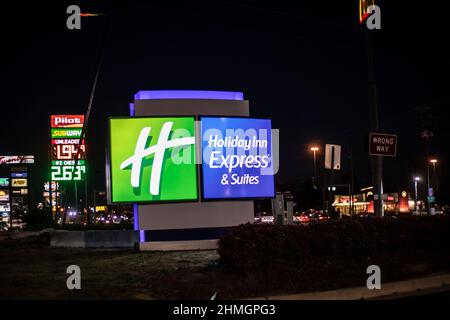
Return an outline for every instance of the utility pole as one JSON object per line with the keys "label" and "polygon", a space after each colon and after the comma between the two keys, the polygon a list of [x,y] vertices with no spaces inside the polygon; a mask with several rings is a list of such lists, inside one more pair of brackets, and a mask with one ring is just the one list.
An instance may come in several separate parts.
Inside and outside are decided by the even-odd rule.
{"label": "utility pole", "polygon": [[[370,132],[373,133],[379,132],[378,102],[377,97],[377,91],[375,77],[374,41],[373,31],[366,29],[368,73],[368,94],[369,116],[369,124]],[[384,217],[383,196],[383,184],[382,173],[383,165],[381,156],[370,156],[372,179],[374,194],[374,214],[379,217]]]}
{"label": "utility pole", "polygon": [[[89,119],[91,112],[92,107],[96,89],[99,77],[102,64],[103,58],[104,49],[109,27],[108,16],[104,13],[105,19],[105,26],[102,37],[97,57],[96,69],[93,80],[90,92],[86,111],[78,145],[73,168],[72,170],[72,174],[77,167],[79,162],[79,156],[81,148],[80,147],[84,140],[87,132]],[[64,206],[64,211],[63,226],[66,219],[66,214],[67,200]],[[85,172],[85,179],[87,178],[87,174]],[[75,183],[75,193],[76,191],[76,181]],[[77,208],[79,205],[77,202]],[[98,15],[103,15],[102,13]]]}
{"label": "utility pole", "polygon": [[[426,159],[425,158],[427,169],[427,192],[426,190],[427,198],[426,204],[427,206],[428,212],[431,213],[431,205],[429,196],[432,196],[429,194],[430,190],[430,171],[429,169],[430,165],[429,160],[430,162],[430,154],[429,150],[430,140],[434,135],[432,131],[427,129],[426,129],[421,132],[421,137],[425,139]],[[430,108],[426,108],[427,111],[430,112]]]}

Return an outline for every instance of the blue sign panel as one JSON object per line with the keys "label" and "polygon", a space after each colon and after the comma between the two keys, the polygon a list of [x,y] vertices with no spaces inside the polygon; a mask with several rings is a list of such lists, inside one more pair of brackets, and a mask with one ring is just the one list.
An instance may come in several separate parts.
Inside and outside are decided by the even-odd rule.
{"label": "blue sign panel", "polygon": [[202,149],[202,163],[203,199],[231,199],[264,198],[274,197],[275,193],[274,187],[272,151],[271,120],[267,119],[223,117],[201,117]]}
{"label": "blue sign panel", "polygon": [[12,178],[27,178],[27,173],[25,172],[12,172],[11,175]]}

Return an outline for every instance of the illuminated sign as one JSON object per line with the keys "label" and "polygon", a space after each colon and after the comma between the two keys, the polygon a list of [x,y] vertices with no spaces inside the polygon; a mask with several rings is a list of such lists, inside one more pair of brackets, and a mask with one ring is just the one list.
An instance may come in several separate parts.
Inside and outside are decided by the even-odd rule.
{"label": "illuminated sign", "polygon": [[[60,192],[52,192],[52,198],[59,197],[60,197]],[[44,197],[48,198],[50,193],[49,191],[44,191],[43,193],[43,197]]]}
{"label": "illuminated sign", "polygon": [[81,128],[71,129],[66,128],[60,129],[56,128],[52,128],[51,131],[51,138],[80,138],[81,136],[82,130]]}
{"label": "illuminated sign", "polygon": [[197,173],[195,161],[195,124],[194,117],[160,117],[158,118],[110,118],[109,122],[110,140],[110,154],[111,198],[112,202],[150,202],[192,200],[198,199],[197,182]]}
{"label": "illuminated sign", "polygon": [[102,211],[107,212],[107,206],[96,206],[95,209],[96,212],[98,212]]}
{"label": "illuminated sign", "polygon": [[51,115],[51,127],[54,128],[82,128],[83,126],[84,119],[84,115]]}
{"label": "illuminated sign", "polygon": [[53,181],[80,181],[85,179],[86,173],[86,168],[84,160],[75,161],[75,159],[86,159],[86,152],[85,141],[81,139],[84,121],[84,115],[51,115],[51,154],[50,179]]}
{"label": "illuminated sign", "polygon": [[[74,160],[52,160],[52,162],[51,162],[53,166],[74,166],[76,161]],[[85,165],[85,160],[78,160],[77,163],[77,165]]]}
{"label": "illuminated sign", "polygon": [[13,166],[9,169],[11,169],[11,172],[24,173],[28,172],[27,171],[27,167],[23,166]]}
{"label": "illuminated sign", "polygon": [[0,212],[10,212],[10,207],[9,203],[2,203],[4,204],[0,204]]}
{"label": "illuminated sign", "polygon": [[11,186],[14,187],[27,187],[28,183],[27,184],[27,179],[11,179]]}
{"label": "illuminated sign", "polygon": [[28,156],[0,156],[0,165],[5,164],[33,164],[34,162],[34,156],[30,155],[26,155]]}
{"label": "illuminated sign", "polygon": [[68,144],[67,145],[63,144],[56,144],[52,146],[52,158],[58,160],[69,160],[74,159],[76,158],[78,149],[80,150],[78,154],[78,159],[84,159],[85,157],[85,146],[84,144],[80,145]]}
{"label": "illuminated sign", "polygon": [[0,188],[0,201],[9,201],[9,190],[1,190]]}
{"label": "illuminated sign", "polygon": [[[52,182],[51,187],[52,185],[52,191],[57,191],[55,190],[59,189],[59,184],[56,182]],[[44,189],[45,191],[49,191],[49,182],[45,182],[44,185]]]}
{"label": "illuminated sign", "polygon": [[58,166],[51,166],[51,180],[54,181],[80,181],[85,179],[86,172],[86,168],[85,165],[78,165],[75,167],[74,165],[64,166],[66,165],[61,166],[57,165]]}
{"label": "illuminated sign", "polygon": [[201,117],[202,151],[203,158],[202,165],[203,199],[261,198],[266,197],[274,197],[275,193],[272,162],[271,157],[272,149],[271,120],[265,119],[221,117]]}
{"label": "illuminated sign", "polygon": [[0,178],[0,187],[8,187],[9,185],[9,178]]}
{"label": "illuminated sign", "polygon": [[[52,141],[51,141],[53,145],[60,145],[58,144],[67,145],[76,145],[80,144],[80,139],[52,139]],[[82,144],[84,144],[84,139],[83,142]]]}
{"label": "illuminated sign", "polygon": [[27,178],[27,172],[12,172],[11,175],[12,178]]}

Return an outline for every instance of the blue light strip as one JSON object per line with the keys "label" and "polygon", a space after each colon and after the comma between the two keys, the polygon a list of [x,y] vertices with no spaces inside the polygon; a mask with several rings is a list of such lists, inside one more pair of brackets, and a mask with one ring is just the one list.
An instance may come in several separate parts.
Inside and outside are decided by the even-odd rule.
{"label": "blue light strip", "polygon": [[[138,206],[135,202],[133,205],[134,227],[134,230],[139,230],[139,223],[138,210]],[[130,116],[135,116],[135,108],[134,103],[130,103],[129,106],[130,112]],[[142,235],[142,231],[143,232],[141,229],[140,234],[140,240],[141,242],[145,241],[145,239]]]}
{"label": "blue light strip", "polygon": [[169,99],[200,99],[223,100],[232,100],[241,101],[244,99],[243,92],[221,91],[215,91],[193,90],[151,90],[149,91],[139,91],[134,95],[135,100],[146,100]]}

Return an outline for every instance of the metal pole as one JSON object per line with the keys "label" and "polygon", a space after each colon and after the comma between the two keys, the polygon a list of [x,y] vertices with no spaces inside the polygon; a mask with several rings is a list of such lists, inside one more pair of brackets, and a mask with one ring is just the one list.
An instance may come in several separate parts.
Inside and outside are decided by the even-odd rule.
{"label": "metal pole", "polygon": [[[79,160],[80,146],[85,138],[88,126],[89,119],[91,112],[92,107],[98,80],[99,78],[101,67],[103,59],[103,55],[106,39],[108,32],[109,23],[109,19],[107,14],[105,14],[105,27],[101,41],[100,47],[98,53],[96,66],[96,70],[93,81],[89,97],[87,108],[85,115],[80,137],[75,158],[75,162],[72,170],[72,174],[76,169]],[[65,221],[66,215],[64,211],[64,215],[63,224]],[[67,203],[67,199],[64,207],[66,210]]]}
{"label": "metal pole", "polygon": [[86,220],[86,224],[89,225],[90,223],[90,216],[88,203],[88,199],[87,184],[87,176],[86,174],[85,181],[85,202],[86,216],[87,214]]}
{"label": "metal pole", "polygon": [[417,209],[418,193],[418,189],[417,185],[418,183],[416,179],[415,182],[415,211],[417,214]]}
{"label": "metal pole", "polygon": [[[379,132],[378,106],[377,95],[377,91],[375,77],[374,45],[373,33],[367,29],[366,32],[368,65],[368,98],[369,112],[370,132]],[[370,157],[372,173],[372,180],[374,192],[374,211],[376,216],[380,217],[384,216],[383,199],[382,160],[382,156],[372,156]]]}
{"label": "metal pole", "polygon": [[427,190],[426,195],[427,193],[427,205],[428,213],[431,214],[431,205],[429,196],[430,196],[429,192],[430,188],[430,173],[429,166],[430,168],[428,161],[428,157],[427,160]]}
{"label": "metal pole", "polygon": [[10,227],[12,230],[13,226],[13,211],[12,194],[12,167],[9,167],[9,192],[9,208],[10,206],[9,217]]}
{"label": "metal pole", "polygon": [[77,185],[77,181],[74,181],[74,187],[75,203],[75,211],[78,212],[78,198]]}
{"label": "metal pole", "polygon": [[354,213],[354,178],[353,163],[353,159],[352,150],[350,147],[350,169],[351,181],[350,179],[351,187],[351,215],[355,214]]}
{"label": "metal pole", "polygon": [[313,150],[314,166],[314,171],[313,182],[313,186],[315,186],[316,182],[317,173],[316,158],[316,150]]}

